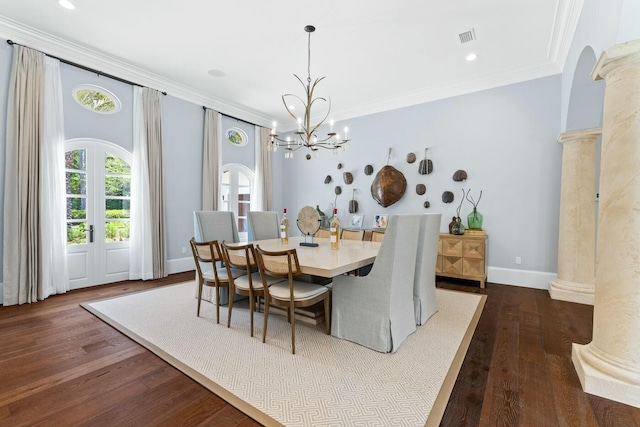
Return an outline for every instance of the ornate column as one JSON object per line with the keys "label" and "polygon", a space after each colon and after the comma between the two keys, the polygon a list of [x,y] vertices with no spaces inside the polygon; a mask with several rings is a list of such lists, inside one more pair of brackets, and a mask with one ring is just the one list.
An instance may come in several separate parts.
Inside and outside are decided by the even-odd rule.
{"label": "ornate column", "polygon": [[549,292],[552,299],[594,305],[595,249],[596,226],[595,213],[596,177],[596,157],[595,142],[602,132],[601,128],[561,133],[557,141],[563,145],[561,189],[558,252],[558,276],[550,285]]}
{"label": "ornate column", "polygon": [[572,359],[583,387],[586,392],[631,405],[640,407],[640,40],[614,46],[603,53],[591,74],[594,79],[604,78],[606,83],[604,104],[598,223],[593,337],[592,342],[586,345],[573,344]]}

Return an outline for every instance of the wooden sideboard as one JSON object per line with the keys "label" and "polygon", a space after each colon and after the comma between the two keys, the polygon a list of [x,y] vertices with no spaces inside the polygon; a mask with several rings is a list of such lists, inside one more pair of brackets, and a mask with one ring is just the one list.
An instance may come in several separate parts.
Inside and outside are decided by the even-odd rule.
{"label": "wooden sideboard", "polygon": [[484,289],[486,278],[486,247],[487,235],[472,232],[461,235],[456,235],[445,233],[441,233],[439,238],[438,253],[436,267],[436,275],[439,276],[476,280],[480,282],[480,287]]}

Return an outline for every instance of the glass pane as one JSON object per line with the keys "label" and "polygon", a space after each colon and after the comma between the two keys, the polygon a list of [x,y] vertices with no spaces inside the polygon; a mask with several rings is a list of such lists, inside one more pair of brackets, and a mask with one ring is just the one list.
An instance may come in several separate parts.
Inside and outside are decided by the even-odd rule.
{"label": "glass pane", "polygon": [[86,181],[87,177],[85,172],[66,172],[66,190],[67,194],[82,195],[86,195]]}
{"label": "glass pane", "polygon": [[246,232],[248,231],[247,226],[247,222],[246,218],[238,218],[238,232]]}
{"label": "glass pane", "polygon": [[107,94],[100,91],[86,88],[88,89],[81,89],[76,92],[76,100],[85,107],[91,110],[102,112],[113,112],[116,108],[116,102]]}
{"label": "glass pane", "polygon": [[129,240],[130,225],[129,221],[105,221],[105,242],[125,241]]}
{"label": "glass pane", "polygon": [[107,152],[105,160],[105,170],[108,174],[129,175],[131,174],[131,170],[129,165],[122,159],[112,154],[108,153]]}
{"label": "glass pane", "polygon": [[239,187],[247,187],[251,185],[251,182],[248,176],[243,173],[239,171],[238,174],[238,183]]}
{"label": "glass pane", "polygon": [[105,179],[105,196],[119,196],[130,197],[131,193],[130,191],[131,181],[130,177],[122,177],[107,176]]}
{"label": "glass pane", "polygon": [[130,218],[130,199],[106,199],[105,204],[105,218],[110,219],[126,218]]}
{"label": "glass pane", "polygon": [[86,171],[86,152],[83,148],[78,150],[69,151],[65,153],[65,169],[72,169]]}
{"label": "glass pane", "polygon": [[222,175],[221,184],[224,184],[229,185],[230,183],[230,172],[228,171],[224,171]]}
{"label": "glass pane", "polygon": [[67,245],[76,244],[82,244],[87,243],[86,223],[82,222],[83,223],[67,223]]}
{"label": "glass pane", "polygon": [[86,198],[79,198],[67,197],[66,202],[66,219],[86,219]]}

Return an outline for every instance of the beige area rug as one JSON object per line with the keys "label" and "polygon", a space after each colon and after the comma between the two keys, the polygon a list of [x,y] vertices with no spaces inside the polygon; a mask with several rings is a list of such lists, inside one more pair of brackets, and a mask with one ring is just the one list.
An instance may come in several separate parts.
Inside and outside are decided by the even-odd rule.
{"label": "beige area rug", "polygon": [[485,296],[437,289],[438,312],[405,341],[395,354],[382,354],[353,343],[323,334],[323,325],[296,324],[296,354],[292,355],[290,349],[290,326],[283,316],[270,316],[266,344],[262,343],[262,313],[256,315],[255,337],[249,337],[249,314],[246,306],[234,306],[231,329],[226,327],[227,311],[221,306],[221,324],[215,324],[215,304],[203,303],[200,319],[196,315],[195,282],[188,282],[81,305],[87,310],[150,350],[248,415],[265,425],[304,426],[409,426],[438,425],[484,305]]}

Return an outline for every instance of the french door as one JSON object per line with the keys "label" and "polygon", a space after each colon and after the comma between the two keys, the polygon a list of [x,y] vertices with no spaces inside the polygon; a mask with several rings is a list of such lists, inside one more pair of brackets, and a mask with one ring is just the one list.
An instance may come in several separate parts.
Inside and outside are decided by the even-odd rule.
{"label": "french door", "polygon": [[118,146],[107,142],[94,140],[73,140],[66,143],[65,163],[66,177],[67,235],[67,245],[70,287],[72,289],[125,280],[129,278],[129,244],[131,164],[132,158],[130,153]]}

